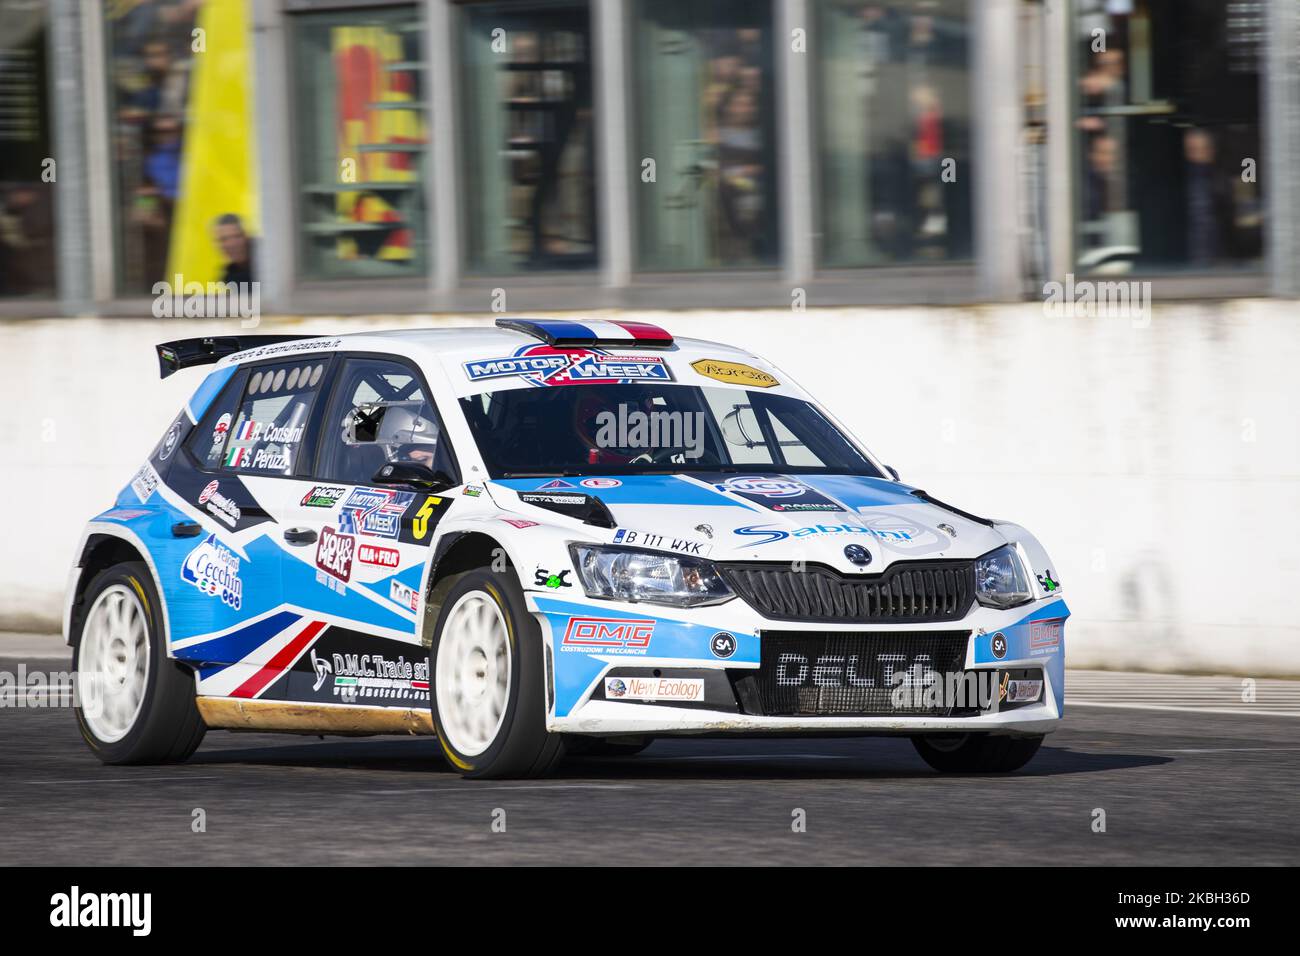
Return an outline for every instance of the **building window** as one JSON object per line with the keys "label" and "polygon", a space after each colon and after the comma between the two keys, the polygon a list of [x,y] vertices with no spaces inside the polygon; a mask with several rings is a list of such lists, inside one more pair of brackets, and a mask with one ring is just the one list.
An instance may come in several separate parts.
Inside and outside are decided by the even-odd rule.
{"label": "building window", "polygon": [[1117,272],[1260,268],[1263,251],[1264,199],[1254,171],[1262,153],[1259,113],[1267,11],[1263,0],[1077,0],[1076,9],[1078,204],[1077,258],[1080,271]]}
{"label": "building window", "polygon": [[252,76],[252,44],[247,5],[215,0],[193,0],[185,3],[104,3],[111,109],[110,131],[115,187],[118,289],[125,294],[159,294],[158,282],[252,282],[257,211]]}
{"label": "building window", "polygon": [[425,203],[422,181],[427,151],[426,65],[423,60],[420,8],[405,6],[294,16],[293,25],[296,88],[295,109],[299,187],[298,208],[302,273],[309,278],[377,278],[419,275],[427,269]]}
{"label": "building window", "polygon": [[0,44],[0,297],[51,296],[55,293],[54,190],[50,114],[47,81],[47,18],[43,4],[0,0],[0,21],[5,24]]}
{"label": "building window", "polygon": [[467,267],[472,272],[504,275],[541,270],[594,269],[597,257],[593,119],[589,19],[586,3],[488,3],[465,8],[462,20],[463,140],[467,236]]}
{"label": "building window", "polygon": [[861,0],[818,0],[815,75],[818,85],[821,244],[819,264],[829,267],[857,267],[897,263],[962,260],[971,257],[971,76],[969,66],[970,33],[967,0],[894,0],[890,3]]}
{"label": "building window", "polygon": [[772,8],[766,0],[635,0],[631,34],[635,48],[636,143],[634,181],[638,218],[639,266],[646,270],[742,269],[774,265],[779,258]]}

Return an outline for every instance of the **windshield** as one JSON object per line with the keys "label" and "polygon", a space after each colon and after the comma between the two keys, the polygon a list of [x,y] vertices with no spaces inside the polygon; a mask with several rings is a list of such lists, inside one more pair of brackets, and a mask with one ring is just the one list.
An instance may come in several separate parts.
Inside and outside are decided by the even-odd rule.
{"label": "windshield", "polygon": [[592,384],[518,389],[483,393],[459,400],[491,476],[499,478],[597,474],[678,473],[695,471],[762,470],[809,474],[828,473],[884,477],[811,403],[789,397],[732,388],[705,388],[657,382],[628,384]]}

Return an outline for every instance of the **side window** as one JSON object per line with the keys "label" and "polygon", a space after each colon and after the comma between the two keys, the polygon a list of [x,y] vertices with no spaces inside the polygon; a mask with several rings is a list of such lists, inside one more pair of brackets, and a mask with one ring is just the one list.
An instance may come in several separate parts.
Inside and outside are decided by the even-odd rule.
{"label": "side window", "polygon": [[216,470],[223,463],[226,444],[247,376],[247,369],[237,369],[209,407],[189,438],[187,445],[189,451],[204,469]]}
{"label": "side window", "polygon": [[326,364],[317,360],[285,363],[256,367],[250,371],[246,388],[226,441],[223,465],[224,469],[259,474],[292,475],[306,435],[308,419],[324,375]]}
{"label": "side window", "polygon": [[377,470],[391,461],[411,461],[455,475],[454,463],[438,417],[411,368],[402,363],[386,359],[346,358],[322,422],[316,478],[344,484],[369,484]]}

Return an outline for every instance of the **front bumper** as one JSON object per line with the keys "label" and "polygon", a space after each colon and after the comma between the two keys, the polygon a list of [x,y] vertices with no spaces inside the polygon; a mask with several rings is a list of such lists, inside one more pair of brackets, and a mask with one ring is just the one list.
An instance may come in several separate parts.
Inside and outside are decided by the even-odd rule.
{"label": "front bumper", "polygon": [[1061,716],[1052,697],[1046,697],[1040,704],[1003,713],[990,713],[967,717],[901,716],[765,716],[681,708],[651,704],[635,704],[597,700],[589,702],[571,717],[553,722],[551,729],[557,732],[597,735],[748,735],[755,736],[804,735],[888,735],[925,733],[992,732],[1030,735],[1045,734],[1055,729]]}
{"label": "front bumper", "polygon": [[[603,736],[732,735],[875,735],[972,732],[1036,735],[1053,731],[1062,716],[1064,692],[1064,621],[1070,611],[1056,596],[1006,612],[977,607],[958,624],[847,628],[842,624],[792,624],[767,621],[740,602],[681,611],[643,605],[553,598],[529,593],[529,604],[542,627],[548,662],[548,729],[554,732]],[[1009,706],[995,693],[979,707],[956,707],[923,713],[907,708],[883,713],[879,707],[860,713],[842,706],[808,712],[773,711],[740,690],[747,675],[767,675],[774,662],[763,657],[764,632],[775,641],[795,628],[802,636],[846,639],[880,651],[882,660],[900,639],[936,637],[941,631],[963,640],[946,673],[979,674],[996,686],[1008,671],[1013,679],[1031,671],[1044,683],[1037,701]],[[708,692],[697,702],[609,699],[605,692],[610,674],[699,679]],[[830,670],[819,660],[810,662],[819,687],[807,689],[816,699]]]}

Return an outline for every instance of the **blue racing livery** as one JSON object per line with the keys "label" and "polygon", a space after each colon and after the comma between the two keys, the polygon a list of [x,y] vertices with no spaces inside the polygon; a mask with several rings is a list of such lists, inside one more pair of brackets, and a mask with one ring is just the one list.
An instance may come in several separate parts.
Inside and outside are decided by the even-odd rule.
{"label": "blue racing livery", "polygon": [[[83,693],[76,720],[92,752],[107,763],[175,762],[189,756],[210,730],[429,735],[451,766],[468,777],[528,777],[550,772],[568,752],[629,755],[660,737],[704,735],[904,735],[937,771],[1010,772],[1025,764],[1063,715],[1066,607],[1060,570],[1026,528],[962,512],[897,479],[780,370],[758,356],[630,320],[506,319],[491,329],[445,329],[316,338],[270,333],[180,340],[157,347],[163,377],[214,363],[111,504],[88,522],[70,574],[65,623]],[[962,699],[967,684],[995,691]]]}

